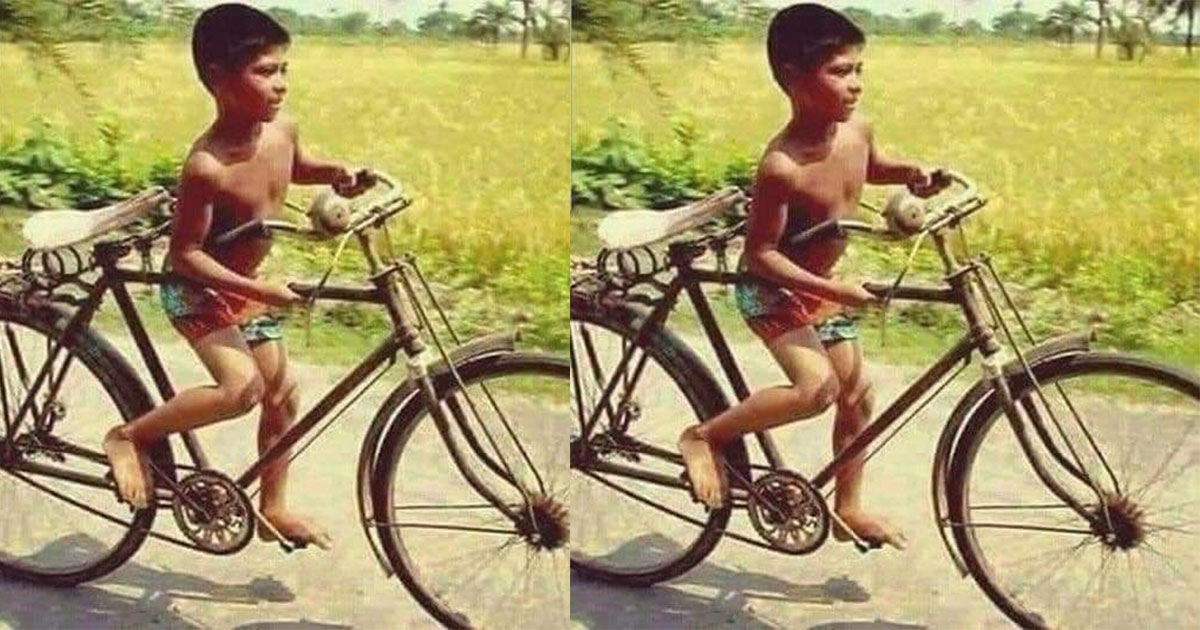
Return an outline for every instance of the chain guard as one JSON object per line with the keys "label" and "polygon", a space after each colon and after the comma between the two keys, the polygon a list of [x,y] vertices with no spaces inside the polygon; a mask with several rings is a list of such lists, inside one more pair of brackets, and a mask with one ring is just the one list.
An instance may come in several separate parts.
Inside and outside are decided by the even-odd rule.
{"label": "chain guard", "polygon": [[831,529],[828,508],[820,492],[799,474],[786,471],[775,471],[762,476],[755,481],[747,503],[747,510],[754,529],[774,550],[787,554],[802,555],[813,552],[825,542]]}
{"label": "chain guard", "polygon": [[246,493],[228,477],[216,471],[201,471],[189,475],[180,481],[174,493],[172,511],[180,531],[202,551],[218,555],[234,554],[244,548],[252,539],[255,527],[255,517],[252,504]]}

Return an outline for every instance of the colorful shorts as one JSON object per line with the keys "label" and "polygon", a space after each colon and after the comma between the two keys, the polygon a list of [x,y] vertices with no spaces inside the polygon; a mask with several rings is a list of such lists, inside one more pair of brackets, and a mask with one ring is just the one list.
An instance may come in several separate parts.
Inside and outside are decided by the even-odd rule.
{"label": "colorful shorts", "polygon": [[163,308],[172,324],[191,344],[213,332],[231,326],[238,326],[248,344],[282,339],[282,331],[279,320],[267,311],[265,305],[247,299],[237,295],[204,287],[186,280],[177,279],[164,282],[160,287],[160,297]]}
{"label": "colorful shorts", "polygon": [[738,309],[753,332],[768,343],[786,332],[807,326],[813,326],[820,340],[825,344],[856,339],[857,333],[854,321],[841,313],[841,305],[809,294],[788,291],[764,282],[750,281],[739,283],[735,286],[735,298]]}

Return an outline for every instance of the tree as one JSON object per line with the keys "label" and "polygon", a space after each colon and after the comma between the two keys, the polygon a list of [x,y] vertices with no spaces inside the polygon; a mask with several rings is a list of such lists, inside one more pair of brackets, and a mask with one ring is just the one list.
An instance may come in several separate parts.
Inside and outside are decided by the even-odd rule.
{"label": "tree", "polygon": [[335,33],[342,35],[348,35],[353,36],[360,35],[365,32],[370,22],[369,14],[360,10],[339,16],[333,19],[333,29]]}
{"label": "tree", "polygon": [[555,6],[555,0],[547,0],[546,7],[539,9],[538,26],[536,30],[537,38],[542,47],[543,58],[553,61],[559,59],[570,46],[570,26],[566,8],[570,5],[569,0],[561,3],[557,12]]}
{"label": "tree", "polygon": [[914,16],[908,20],[908,25],[912,32],[921,35],[934,35],[941,31],[944,25],[944,15],[937,11],[930,11]]}
{"label": "tree", "polygon": [[447,4],[444,0],[439,4],[437,9],[419,18],[417,24],[418,31],[425,35],[443,38],[449,38],[462,32],[465,20],[462,14],[448,10]]}
{"label": "tree", "polygon": [[498,44],[500,36],[511,24],[519,21],[509,2],[501,3],[489,1],[483,6],[475,10],[466,25],[473,35],[493,44]]}
{"label": "tree", "polygon": [[1081,31],[1084,25],[1091,21],[1086,10],[1082,4],[1071,4],[1063,1],[1061,4],[1050,10],[1040,23],[1045,34],[1056,39],[1065,39],[1069,46],[1073,44],[1076,33]]}
{"label": "tree", "polygon": [[536,22],[535,11],[533,4],[533,0],[520,0],[523,12],[520,19],[521,27],[521,39],[520,52],[521,58],[525,58],[527,53],[528,44],[532,33],[536,28],[537,24]]}
{"label": "tree", "polygon": [[1176,23],[1182,18],[1186,16],[1187,22],[1185,44],[1188,57],[1192,56],[1196,8],[1196,0],[1170,0],[1167,4],[1174,7],[1176,12],[1172,22]]}
{"label": "tree", "polygon": [[1035,33],[1038,27],[1038,19],[1036,15],[1030,12],[1024,11],[1022,2],[1017,0],[1010,10],[997,16],[993,21],[992,25],[993,31],[1004,36],[1020,38],[1027,37]]}
{"label": "tree", "polygon": [[1111,29],[1112,24],[1108,0],[1089,0],[1095,3],[1096,7],[1096,15],[1090,18],[1092,22],[1096,27],[1096,42],[1095,55],[1097,59],[1101,57],[1107,31]]}

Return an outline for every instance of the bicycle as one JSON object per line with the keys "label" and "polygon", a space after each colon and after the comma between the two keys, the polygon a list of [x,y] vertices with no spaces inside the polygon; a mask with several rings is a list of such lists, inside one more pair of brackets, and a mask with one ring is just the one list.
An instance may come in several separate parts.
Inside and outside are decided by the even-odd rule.
{"label": "bicycle", "polygon": [[[566,619],[568,517],[559,477],[565,474],[566,437],[553,419],[566,416],[567,358],[515,349],[516,333],[498,333],[463,342],[454,331],[413,254],[393,252],[387,222],[413,203],[389,176],[379,174],[379,190],[351,209],[338,251],[353,237],[365,258],[370,285],[311,284],[291,283],[289,288],[307,299],[355,303],[386,309],[390,333],[257,460],[235,478],[213,468],[194,433],[178,434],[179,452],[165,439],[149,450],[156,490],[148,508],[136,510],[119,501],[100,443],[106,425],[119,418],[129,421],[153,407],[151,395],[131,365],[91,324],[107,292],[111,293],[162,401],[175,394],[126,285],[157,285],[170,278],[149,265],[153,244],[169,232],[169,220],[103,234],[89,245],[28,252],[0,276],[0,399],[5,427],[0,443],[0,575],[51,585],[72,586],[102,577],[129,559],[148,537],[211,554],[226,555],[245,549],[258,527],[270,527],[253,505],[254,487],[264,468],[309,435],[290,457],[297,457],[399,362],[409,373],[395,384],[366,431],[357,463],[357,496],[361,526],[386,577],[396,576],[427,613],[448,627],[557,624]],[[284,220],[249,221],[216,238],[214,242],[277,234],[318,240],[329,235]],[[157,509],[169,509],[182,537],[153,530]],[[174,201],[164,190],[146,197],[162,211]],[[121,261],[139,253],[144,265],[134,269]],[[295,547],[274,532],[285,552]]]}
{"label": "bicycle", "polygon": [[[771,551],[804,556],[826,542],[834,515],[825,503],[840,464],[863,452],[869,460],[951,383],[979,355],[983,376],[968,388],[947,419],[936,447],[931,476],[934,517],[948,554],[962,576],[970,575],[993,603],[1020,626],[1180,627],[1191,622],[1197,611],[1164,607],[1148,589],[1196,584],[1195,520],[1200,413],[1200,378],[1186,371],[1127,355],[1093,350],[1091,332],[1072,333],[1037,343],[989,257],[969,254],[963,224],[987,204],[972,181],[947,171],[949,189],[927,204],[896,197],[883,214],[887,224],[831,219],[790,239],[793,249],[823,237],[872,236],[891,240],[916,239],[909,260],[931,239],[944,273],[941,287],[903,284],[906,268],[893,283],[864,285],[879,298],[958,306],[967,331],[848,445],[809,478],[787,467],[769,432],[753,435],[762,457],[752,460],[747,442],[736,439],[723,452],[732,497],[723,508],[709,510],[694,500],[675,442],[683,429],[730,407],[720,382],[706,364],[666,323],[685,294],[734,395],[744,400],[750,393],[701,284],[735,284],[744,274],[725,270],[727,252],[745,232],[745,222],[711,219],[746,200],[724,192],[678,211],[657,230],[574,265],[570,300],[572,381],[571,500],[577,523],[572,542],[571,568],[579,577],[643,587],[677,577],[701,562],[724,537]],[[733,510],[745,511],[755,534],[727,531]],[[699,237],[674,229],[693,227],[708,216],[707,228]],[[613,226],[609,234],[631,234]]]}

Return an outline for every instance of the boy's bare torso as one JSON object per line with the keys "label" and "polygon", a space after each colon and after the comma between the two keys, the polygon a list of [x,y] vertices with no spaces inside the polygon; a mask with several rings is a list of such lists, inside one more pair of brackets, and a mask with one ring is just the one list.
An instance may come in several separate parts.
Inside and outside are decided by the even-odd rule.
{"label": "boy's bare torso", "polygon": [[[211,166],[207,171],[214,179],[212,221],[208,231],[209,239],[251,220],[275,218],[281,214],[292,172],[295,144],[289,123],[281,117],[274,121],[262,123],[257,134],[245,142],[231,142],[216,136],[210,128],[193,145],[191,158],[205,159]],[[205,247],[211,255],[232,271],[248,277],[254,277],[259,266],[270,251],[270,239],[241,239],[223,248]]]}
{"label": "boy's bare torso", "polygon": [[868,127],[863,121],[853,120],[838,124],[833,138],[818,145],[803,142],[791,137],[786,128],[771,141],[763,158],[764,162],[770,161],[789,185],[787,228],[780,249],[792,260],[811,272],[828,277],[848,244],[845,239],[831,238],[808,243],[802,250],[794,250],[786,246],[787,238],[823,221],[848,217],[855,214],[863,185],[866,181],[870,150]]}

